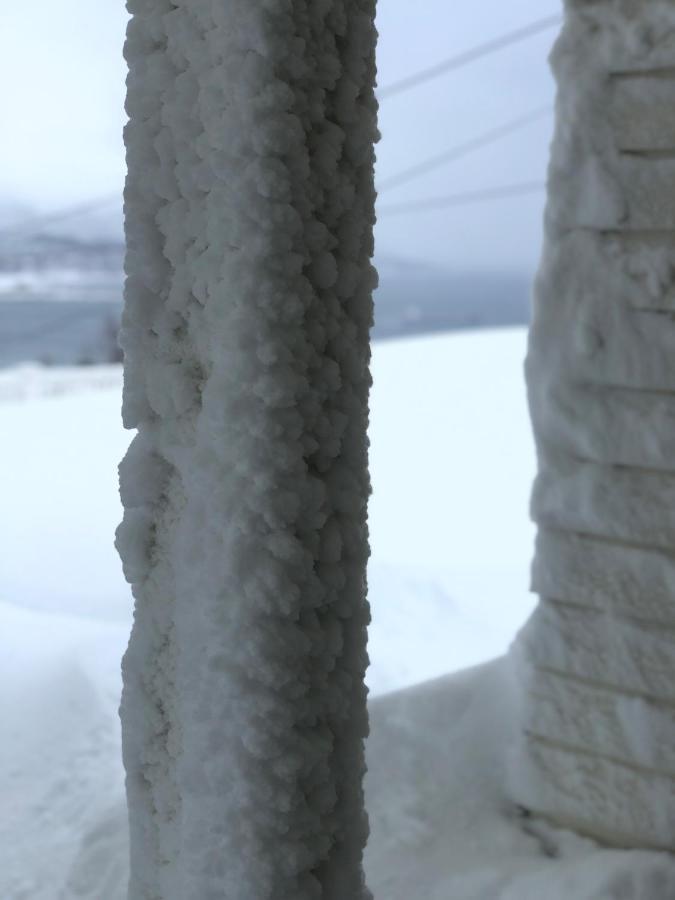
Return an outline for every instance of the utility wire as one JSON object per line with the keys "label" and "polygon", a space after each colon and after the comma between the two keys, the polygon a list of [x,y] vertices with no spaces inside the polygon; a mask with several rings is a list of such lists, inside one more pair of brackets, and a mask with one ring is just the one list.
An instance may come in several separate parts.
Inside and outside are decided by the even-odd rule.
{"label": "utility wire", "polygon": [[448,72],[462,67],[476,60],[498,51],[559,24],[562,20],[561,16],[553,15],[533,22],[528,25],[500,36],[457,55],[444,60],[432,66],[384,87],[378,90],[378,99],[383,100],[414,88],[425,82],[436,78]]}
{"label": "utility wire", "polygon": [[[420,84],[433,79],[447,72],[464,66],[478,59],[498,51],[559,24],[562,20],[561,16],[553,15],[538,20],[479,45],[384,87],[378,89],[378,98],[382,100],[413,88]],[[17,232],[33,232],[44,225],[77,217],[111,204],[119,199],[119,193],[103,196],[82,204],[57,210],[51,213],[26,219],[0,229],[0,237],[13,235]],[[386,187],[391,179],[387,179],[380,187]]]}
{"label": "utility wire", "polygon": [[441,197],[432,198],[380,207],[377,210],[378,217],[386,215],[395,215],[411,212],[424,211],[472,204],[495,199],[500,199],[542,192],[546,186],[544,182],[524,182],[520,183],[473,191],[462,192]]}
{"label": "utility wire", "polygon": [[378,194],[411,180],[495,142],[523,128],[532,123],[550,115],[553,107],[547,106],[538,108],[526,114],[488,131],[470,140],[449,149],[401,171],[378,182]]}

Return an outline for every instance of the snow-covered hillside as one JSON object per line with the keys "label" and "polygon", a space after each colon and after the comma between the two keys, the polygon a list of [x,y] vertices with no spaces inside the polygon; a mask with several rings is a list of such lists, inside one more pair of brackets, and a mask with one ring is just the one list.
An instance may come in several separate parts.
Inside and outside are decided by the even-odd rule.
{"label": "snow-covered hillside", "polygon": [[[457,675],[448,674],[502,655],[533,604],[526,590],[533,532],[526,515],[534,464],[521,369],[526,345],[523,330],[454,335],[379,344],[374,348],[371,439],[374,492],[371,505],[372,557],[370,576],[373,622],[370,639],[372,704],[367,797],[373,827],[366,868],[377,900],[611,900],[664,900],[675,895],[673,864],[659,856],[600,851],[580,839],[542,832],[518,818],[503,796],[501,770],[511,725],[509,665],[502,659]],[[119,660],[129,632],[131,602],[111,542],[119,515],[115,467],[130,438],[119,425],[120,373],[116,367],[69,370],[16,369],[0,373],[0,483],[4,506],[0,529],[0,719],[3,725],[0,747],[0,897],[9,900],[121,900],[126,894],[126,821],[118,731]]]}

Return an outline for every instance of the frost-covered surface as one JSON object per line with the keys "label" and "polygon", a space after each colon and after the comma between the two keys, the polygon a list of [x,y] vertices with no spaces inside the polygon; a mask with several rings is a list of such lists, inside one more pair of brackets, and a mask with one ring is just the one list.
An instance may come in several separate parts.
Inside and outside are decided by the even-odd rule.
{"label": "frost-covered surface", "polygon": [[[367,745],[366,799],[372,830],[364,861],[369,883],[378,900],[410,900],[411,896],[439,900],[665,900],[675,893],[675,864],[669,855],[601,850],[592,842],[521,819],[504,794],[504,751],[512,731],[512,676],[504,659],[483,667],[373,699],[370,704],[371,733]],[[126,900],[128,832],[116,721],[118,658],[126,638],[125,629],[61,615],[39,615],[0,603],[0,710],[4,724],[0,776],[3,800],[0,886],[14,900]],[[451,611],[445,627],[450,634],[455,626]]]}
{"label": "frost-covered surface", "polygon": [[[369,884],[379,900],[570,900],[663,900],[672,894],[672,862],[658,856],[602,851],[589,843],[543,831],[542,841],[528,838],[505,797],[502,753],[512,721],[507,673],[501,664],[385,697],[380,695],[501,655],[532,606],[525,591],[532,539],[526,506],[534,465],[521,371],[526,335],[520,331],[463,334],[374,345],[371,405],[372,547],[369,576],[373,620],[369,634],[371,718],[366,788],[372,828],[365,860]],[[0,632],[1,797],[0,896],[25,900],[126,900],[128,838],[119,739],[119,661],[127,640],[131,605],[109,537],[119,514],[113,467],[129,440],[118,421],[120,381],[94,391],[98,368],[66,372],[68,389],[56,396],[49,389],[57,370],[32,370],[32,390],[0,406],[4,437],[0,450],[3,496]],[[401,475],[425,448],[429,465],[417,470],[413,488]],[[562,853],[556,860],[546,856],[541,847]],[[629,560],[621,571],[631,577]],[[439,418],[438,408],[454,411]]]}
{"label": "frost-covered surface", "polygon": [[366,507],[369,490],[366,431],[372,303],[373,147],[376,137],[374,0],[191,2],[130,0],[127,154],[129,173],[125,193],[127,286],[121,341],[125,349],[124,422],[139,432],[119,470],[125,517],[117,535],[120,553],[136,599],[134,629],[125,659],[121,713],[131,832],[130,899],[195,900],[222,897],[268,900],[367,897],[361,862],[367,831],[362,792],[366,715]]}
{"label": "frost-covered surface", "polygon": [[[534,462],[522,377],[525,335],[521,329],[388,342],[373,346],[370,436],[373,489],[369,509],[372,555],[369,567],[369,592],[374,619],[369,634],[369,686],[377,694],[477,663],[504,652],[516,624],[524,620],[533,605],[526,586],[534,531],[526,515]],[[22,367],[0,373],[2,429],[0,479],[5,513],[0,522],[0,588],[4,599],[35,609],[130,622],[129,592],[110,538],[121,515],[115,467],[131,440],[119,421],[120,367],[109,366],[66,369]],[[428,464],[407,479],[410,459],[424,454]],[[484,397],[494,397],[494,415],[484,415]],[[501,447],[498,461],[490,451],[497,441]],[[453,415],[438,416],[438,408],[453,409]],[[79,434],[82,421],[91,426]]]}
{"label": "frost-covered surface", "polygon": [[[0,406],[3,434],[0,462],[4,514],[0,524],[0,600],[30,608],[24,615],[1,616],[0,633],[8,667],[3,722],[4,759],[12,762],[0,771],[0,795],[13,817],[0,816],[8,828],[0,848],[0,894],[32,900],[74,899],[103,900],[124,895],[119,881],[114,894],[101,885],[127,851],[117,717],[119,664],[128,634],[131,603],[110,538],[120,514],[114,466],[130,441],[119,421],[120,369],[92,367],[68,370],[30,368],[4,373],[13,383],[12,398]],[[374,696],[483,661],[505,652],[513,633],[532,608],[526,588],[532,537],[526,506],[534,466],[522,377],[525,335],[522,329],[389,342],[373,346],[370,438],[373,493],[370,506],[373,555],[368,569],[373,620],[370,630],[368,683]],[[410,460],[424,454],[428,464],[409,478]],[[78,872],[78,891],[62,889],[70,869]],[[106,696],[104,709],[86,698]],[[502,451],[496,461],[489,450],[498,442]],[[486,397],[494,407],[494,415],[484,415]],[[77,727],[56,728],[59,720],[72,724],[76,715]],[[478,508],[493,510],[487,522]],[[31,389],[19,390],[25,374]],[[86,759],[86,775],[77,774]],[[52,710],[41,726],[44,709]]]}
{"label": "frost-covered surface", "polygon": [[513,765],[514,793],[530,810],[616,845],[672,848],[675,842],[675,572],[672,553],[675,546],[675,369],[673,313],[675,277],[674,228],[675,131],[672,112],[675,95],[675,6],[668,0],[569,0],[564,29],[552,56],[559,87],[556,132],[552,153],[544,255],[538,280],[527,367],[530,402],[540,463],[531,508],[540,529],[532,585],[541,597],[540,606],[520,638],[514,658],[525,686],[521,715],[525,738]]}

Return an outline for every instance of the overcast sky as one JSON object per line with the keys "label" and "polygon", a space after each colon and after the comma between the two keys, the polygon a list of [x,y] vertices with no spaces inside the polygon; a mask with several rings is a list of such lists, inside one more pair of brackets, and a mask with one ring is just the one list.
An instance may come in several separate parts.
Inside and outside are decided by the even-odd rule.
{"label": "overcast sky", "polygon": [[[48,211],[120,190],[125,176],[122,137],[125,68],[121,53],[127,15],[121,1],[109,0],[24,0],[20,3],[2,3],[0,14],[3,139],[0,145],[0,204]],[[383,191],[377,235],[379,253],[460,268],[533,270],[539,253],[543,194],[494,200],[476,205],[398,215],[385,214],[385,206],[544,178],[553,117],[548,117],[494,144],[398,187]],[[554,92],[546,61],[556,30],[552,29],[402,95],[382,100],[380,125],[383,137],[378,149],[378,177],[382,179],[552,101]],[[559,0],[487,0],[469,4],[443,0],[379,0],[379,84],[384,86],[459,52],[560,10]]]}

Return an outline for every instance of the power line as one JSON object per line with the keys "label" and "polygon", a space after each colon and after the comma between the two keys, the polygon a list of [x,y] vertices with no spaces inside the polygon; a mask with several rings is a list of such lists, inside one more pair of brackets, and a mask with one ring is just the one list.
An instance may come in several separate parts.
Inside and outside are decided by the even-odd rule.
{"label": "power line", "polygon": [[496,199],[500,199],[542,192],[546,186],[544,182],[523,182],[520,183],[473,191],[463,192],[445,196],[380,207],[377,210],[378,217],[384,215],[393,215],[411,212],[431,210],[471,204]]}
{"label": "power line", "polygon": [[416,87],[420,84],[438,77],[450,71],[464,66],[476,60],[491,54],[559,24],[562,20],[561,16],[553,15],[533,22],[528,25],[500,36],[457,55],[444,60],[430,67],[377,90],[379,99],[383,100]]}
{"label": "power line", "polygon": [[437,168],[495,142],[549,115],[552,110],[551,106],[538,108],[526,114],[488,131],[474,138],[427,159],[378,182],[378,192],[380,193],[407,182]]}

